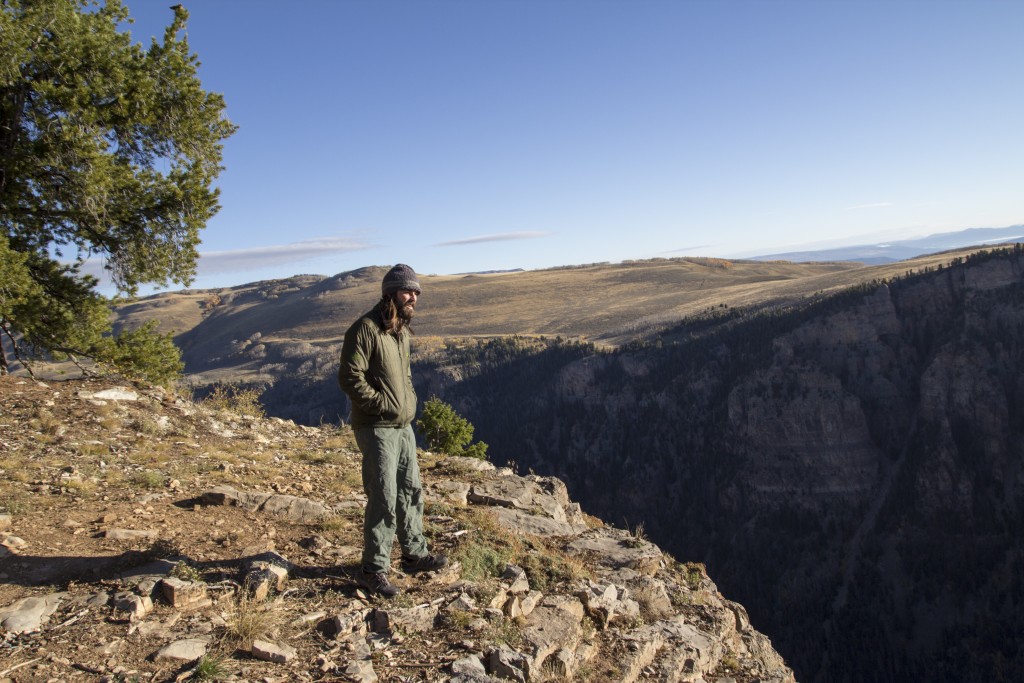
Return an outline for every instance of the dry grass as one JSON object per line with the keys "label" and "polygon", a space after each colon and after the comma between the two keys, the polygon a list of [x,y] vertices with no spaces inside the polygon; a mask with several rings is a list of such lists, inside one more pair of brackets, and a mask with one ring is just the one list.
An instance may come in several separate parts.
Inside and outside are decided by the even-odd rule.
{"label": "dry grass", "polygon": [[92,407],[92,413],[95,417],[102,418],[111,417],[118,413],[118,407],[116,403],[99,401],[94,401]]}
{"label": "dry grass", "polygon": [[88,458],[103,456],[109,454],[110,450],[109,445],[98,441],[89,441],[75,445],[75,449],[80,456]]}
{"label": "dry grass", "polygon": [[118,415],[109,415],[98,420],[97,423],[105,430],[112,432],[116,432],[125,427],[123,420]]}
{"label": "dry grass", "polygon": [[324,450],[352,450],[356,448],[353,435],[349,432],[339,434],[329,437],[324,441],[323,446]]}
{"label": "dry grass", "polygon": [[5,492],[0,491],[0,511],[6,512],[15,515],[21,515],[26,514],[36,508],[36,499],[23,491],[17,490]]}
{"label": "dry grass", "polygon": [[568,553],[544,539],[532,538],[528,541],[528,551],[520,554],[516,562],[526,570],[533,588],[544,591],[558,584],[569,583],[591,576],[588,567],[580,558]]}
{"label": "dry grass", "polygon": [[197,663],[192,671],[192,679],[201,681],[208,680],[221,680],[226,677],[229,673],[223,662],[223,658],[218,656],[204,655]]}
{"label": "dry grass", "polygon": [[22,483],[29,481],[30,477],[28,471],[31,461],[28,457],[22,454],[5,454],[1,467],[4,477],[11,481]]}
{"label": "dry grass", "polygon": [[124,473],[119,469],[107,468],[100,471],[98,475],[104,485],[108,487],[123,485],[126,480]]}
{"label": "dry grass", "polygon": [[473,612],[461,610],[449,610],[444,613],[444,619],[448,626],[455,629],[464,631],[469,629],[473,622],[480,617]]}
{"label": "dry grass", "polygon": [[523,552],[522,537],[507,534],[497,521],[496,517],[491,510],[467,508],[459,511],[457,517],[464,528],[472,532],[461,537],[453,556],[462,564],[462,577],[471,581],[481,581],[499,576],[504,572],[506,565]]}
{"label": "dry grass", "polygon": [[333,454],[327,462],[336,465],[330,469],[330,476],[324,478],[323,483],[335,498],[347,496],[354,492],[362,492],[363,488],[361,468],[361,462],[349,456]]}
{"label": "dry grass", "polygon": [[50,436],[56,435],[60,432],[62,424],[61,419],[53,415],[50,411],[42,409],[38,409],[30,422],[30,427],[35,430],[43,434]]}
{"label": "dry grass", "polygon": [[473,531],[462,536],[453,556],[462,564],[462,575],[466,580],[483,582],[501,575],[509,563],[523,567],[529,577],[531,587],[543,591],[548,590],[556,585],[575,581],[590,575],[586,565],[581,559],[567,553],[552,542],[541,538],[506,533],[491,510],[472,508],[451,509],[453,516],[460,520],[460,525]]}
{"label": "dry grass", "polygon": [[141,416],[130,421],[130,428],[136,431],[136,433],[145,436],[155,436],[162,435],[165,431],[157,421],[146,416]]}
{"label": "dry grass", "polygon": [[30,481],[30,474],[25,469],[15,468],[12,464],[10,469],[6,471],[6,475],[9,480],[14,482],[23,483]]}
{"label": "dry grass", "polygon": [[159,472],[151,470],[142,470],[131,475],[129,480],[133,485],[147,489],[163,488],[164,484],[164,475]]}
{"label": "dry grass", "polygon": [[691,590],[698,590],[701,586],[703,582],[707,577],[706,569],[703,563],[687,562],[682,567],[686,584]]}
{"label": "dry grass", "polygon": [[275,638],[286,621],[282,611],[280,603],[276,600],[264,601],[257,600],[246,591],[242,590],[226,619],[228,637],[242,649],[250,649],[254,640]]}
{"label": "dry grass", "polygon": [[290,451],[287,456],[292,460],[300,463],[316,465],[326,464],[342,460],[344,456],[320,449],[311,449],[305,448],[297,451]]}
{"label": "dry grass", "polygon": [[341,515],[334,515],[317,523],[315,527],[319,532],[334,535],[341,535],[355,528],[353,518]]}
{"label": "dry grass", "polygon": [[482,641],[486,643],[493,644],[503,643],[514,649],[518,649],[522,647],[524,643],[524,639],[522,629],[523,621],[501,617],[488,622],[488,626],[480,635]]}
{"label": "dry grass", "polygon": [[95,490],[96,484],[92,479],[86,478],[68,478],[60,482],[61,486],[70,491],[82,495],[87,494]]}
{"label": "dry grass", "polygon": [[232,413],[237,415],[257,417],[261,418],[265,416],[264,410],[259,400],[263,389],[253,388],[241,388],[233,385],[217,384],[212,390],[201,402],[206,406],[214,410]]}

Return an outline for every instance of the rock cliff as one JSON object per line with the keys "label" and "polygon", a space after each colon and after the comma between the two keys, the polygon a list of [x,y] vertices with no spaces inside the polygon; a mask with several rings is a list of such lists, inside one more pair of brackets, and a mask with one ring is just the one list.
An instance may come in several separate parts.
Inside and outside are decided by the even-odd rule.
{"label": "rock cliff", "polygon": [[449,567],[421,578],[394,573],[404,593],[390,601],[368,596],[351,579],[358,564],[362,500],[358,459],[350,432],[341,428],[315,428],[194,403],[151,387],[72,381],[45,383],[0,376],[0,652],[0,681],[100,680],[351,681],[793,681],[792,674],[765,636],[752,628],[744,607],[723,597],[700,564],[677,562],[641,533],[610,528],[582,512],[559,479],[514,473],[477,460],[421,455],[427,501],[427,532],[433,545],[455,559]]}
{"label": "rock cliff", "polygon": [[445,396],[471,420],[496,461],[515,460],[521,467],[561,477],[581,504],[608,520],[644,525],[651,537],[675,554],[703,560],[726,590],[749,608],[755,624],[769,634],[802,681],[1015,680],[1024,677],[1024,655],[1014,634],[1024,614],[1024,324],[1024,260],[1020,246],[956,259],[945,266],[874,283],[783,310],[729,313],[690,321],[651,340],[612,352],[581,348],[553,350],[492,365],[448,389]]}

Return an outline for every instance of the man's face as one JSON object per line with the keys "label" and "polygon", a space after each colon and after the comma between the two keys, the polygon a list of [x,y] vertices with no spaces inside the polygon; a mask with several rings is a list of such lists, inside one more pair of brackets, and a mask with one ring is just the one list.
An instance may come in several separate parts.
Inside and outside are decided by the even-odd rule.
{"label": "man's face", "polygon": [[408,321],[412,319],[419,294],[415,290],[407,289],[402,289],[395,293],[394,298],[395,303],[399,316]]}

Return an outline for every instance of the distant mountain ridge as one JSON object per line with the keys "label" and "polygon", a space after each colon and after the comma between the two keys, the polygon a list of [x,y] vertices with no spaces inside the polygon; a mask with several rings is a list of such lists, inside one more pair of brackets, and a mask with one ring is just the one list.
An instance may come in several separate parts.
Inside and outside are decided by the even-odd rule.
{"label": "distant mountain ridge", "polygon": [[797,262],[826,261],[852,261],[870,265],[879,265],[914,258],[919,256],[972,246],[987,246],[1010,243],[1024,239],[1024,224],[999,228],[973,228],[954,232],[933,234],[925,237],[910,239],[816,250],[777,253],[750,257],[760,261],[783,260]]}
{"label": "distant mountain ridge", "polygon": [[[773,309],[838,292],[866,281],[883,280],[914,270],[938,267],[958,254],[925,255],[910,261],[872,266],[854,262],[770,262],[692,257],[571,266],[557,269],[473,275],[420,275],[424,291],[415,323],[414,354],[421,357],[443,347],[452,339],[484,339],[514,335],[583,340],[612,348],[656,335],[679,321],[714,310]],[[116,306],[115,329],[132,328],[156,318],[162,332],[171,333],[183,353],[187,381],[199,387],[219,382],[266,386],[265,399],[278,416],[313,425],[345,418],[347,407],[333,378],[342,335],[347,326],[379,299],[380,281],[388,267],[376,265],[328,276],[303,275],[224,288],[160,293]]]}

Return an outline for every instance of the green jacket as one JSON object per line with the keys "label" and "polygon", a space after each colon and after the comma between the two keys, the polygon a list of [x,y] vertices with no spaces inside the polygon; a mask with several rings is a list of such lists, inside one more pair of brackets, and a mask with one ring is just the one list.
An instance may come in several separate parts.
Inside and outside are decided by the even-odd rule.
{"label": "green jacket", "polygon": [[338,376],[339,384],[351,401],[352,407],[350,422],[353,428],[368,426],[389,426],[402,427],[411,423],[415,417],[417,400],[411,377],[410,358],[410,336],[408,330],[403,330],[398,337],[385,332],[378,306],[355,322],[345,333]]}

